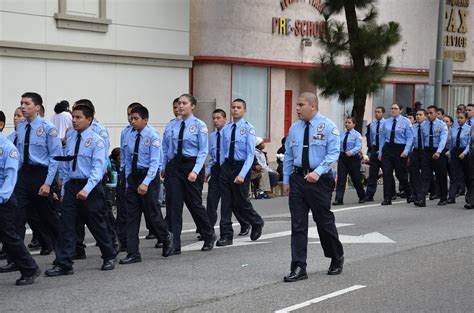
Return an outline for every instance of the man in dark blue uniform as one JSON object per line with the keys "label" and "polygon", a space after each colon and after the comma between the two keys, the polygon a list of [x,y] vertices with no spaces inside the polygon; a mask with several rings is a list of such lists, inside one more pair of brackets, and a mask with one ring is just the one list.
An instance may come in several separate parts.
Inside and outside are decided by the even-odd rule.
{"label": "man in dark blue uniform", "polygon": [[46,271],[46,276],[53,277],[73,274],[73,258],[75,254],[76,236],[76,223],[79,215],[88,227],[97,242],[102,254],[103,262],[101,270],[114,270],[116,253],[107,227],[105,210],[103,204],[105,197],[105,192],[101,183],[105,161],[105,144],[102,138],[92,130],[93,110],[85,104],[75,104],[72,113],[74,130],[69,134],[65,149],[65,156],[56,158],[62,161],[61,171],[63,179],[62,196],[62,203],[59,238],[55,248],[56,257],[53,268]]}
{"label": "man in dark blue uniform", "polygon": [[299,120],[291,126],[285,145],[284,169],[284,192],[289,195],[289,204],[291,216],[291,252],[292,258],[290,270],[290,274],[284,277],[284,282],[294,282],[308,278],[306,270],[308,231],[308,213],[311,209],[315,221],[325,257],[331,258],[331,263],[327,275],[337,275],[342,273],[344,260],[343,247],[339,239],[336,227],[334,214],[330,211],[332,194],[335,184],[331,169],[339,157],[340,145],[339,131],[333,122],[318,112],[318,98],[312,93],[303,93],[297,100],[297,113]]}
{"label": "man in dark blue uniform", "polygon": [[18,152],[14,145],[0,132],[0,240],[3,244],[3,248],[7,253],[11,261],[21,271],[21,277],[16,281],[16,285],[29,285],[34,283],[35,279],[41,274],[37,264],[32,258],[25,246],[23,240],[17,233],[14,226],[15,214],[17,207],[16,199],[13,193],[17,178],[19,161]]}

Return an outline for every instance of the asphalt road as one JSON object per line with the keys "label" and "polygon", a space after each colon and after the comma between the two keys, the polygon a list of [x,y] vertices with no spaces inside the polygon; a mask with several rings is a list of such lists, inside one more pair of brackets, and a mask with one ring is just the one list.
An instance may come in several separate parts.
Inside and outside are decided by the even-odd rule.
{"label": "asphalt road", "polygon": [[[101,260],[98,248],[92,246],[87,248],[87,259],[75,262],[75,275],[55,278],[40,277],[34,285],[23,287],[14,286],[14,281],[20,273],[0,274],[0,311],[59,312],[71,311],[100,312],[120,311],[129,312],[270,312],[278,311],[323,312],[472,312],[474,307],[473,274],[474,257],[473,248],[474,222],[473,211],[464,210],[461,203],[441,207],[436,205],[437,201],[428,201],[426,208],[418,208],[400,199],[391,206],[380,206],[380,189],[376,203],[358,205],[354,190],[348,190],[344,206],[333,207],[340,236],[345,252],[345,271],[339,276],[326,276],[330,260],[323,257],[314,223],[310,220],[308,259],[309,280],[293,283],[282,283],[283,276],[289,273],[290,255],[290,227],[287,197],[253,201],[255,207],[265,220],[264,234],[256,243],[247,238],[234,238],[234,246],[215,249],[208,253],[199,251],[202,242],[197,242],[191,217],[186,212],[181,255],[163,259],[160,250],[154,249],[154,240],[141,240],[140,245],[143,263],[128,265],[117,265],[115,271],[105,272],[100,271]],[[50,268],[54,255],[46,256],[34,256],[43,270]],[[238,233],[238,225],[233,229]]]}

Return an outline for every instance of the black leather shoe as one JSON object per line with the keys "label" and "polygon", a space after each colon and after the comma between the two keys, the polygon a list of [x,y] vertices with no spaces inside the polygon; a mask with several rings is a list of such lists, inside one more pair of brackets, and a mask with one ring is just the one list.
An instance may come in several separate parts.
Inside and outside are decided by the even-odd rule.
{"label": "black leather shoe", "polygon": [[86,255],[85,253],[83,254],[77,254],[75,255],[70,259],[75,260],[79,260],[86,259]]}
{"label": "black leather shoe", "polygon": [[394,196],[392,196],[391,200],[394,201],[398,198],[397,197],[395,194]]}
{"label": "black leather shoe", "polygon": [[367,201],[364,199],[360,199],[358,203],[361,204],[365,203]]}
{"label": "black leather shoe", "polygon": [[217,238],[215,234],[213,234],[211,238],[205,241],[203,247],[202,246],[201,251],[211,251],[214,247],[215,241],[216,243]]}
{"label": "black leather shoe", "polygon": [[341,201],[335,200],[337,201],[332,202],[332,205],[343,205],[343,202]]}
{"label": "black leather shoe", "polygon": [[437,205],[442,206],[449,204],[448,203],[448,201],[446,200],[440,200],[437,204]]}
{"label": "black leather shoe", "polygon": [[339,258],[333,258],[331,261],[331,263],[327,273],[329,275],[337,275],[341,274],[343,270],[344,258],[343,256]]}
{"label": "black leather shoe", "polygon": [[0,273],[5,273],[14,272],[19,270],[18,266],[14,263],[9,263],[5,265],[0,267]]}
{"label": "black leather shoe", "polygon": [[142,261],[141,256],[139,253],[134,253],[136,254],[127,254],[126,258],[120,260],[119,263],[122,264],[128,264],[137,263]]}
{"label": "black leather shoe", "polygon": [[50,277],[55,277],[63,275],[70,275],[74,274],[74,270],[72,268],[68,268],[57,265],[56,265],[52,267],[54,268],[45,271],[45,276]]}
{"label": "black leather shoe", "polygon": [[31,242],[28,244],[28,248],[31,250],[37,250],[41,249],[41,245],[39,241],[36,238],[32,238]]}
{"label": "black leather shoe", "polygon": [[253,241],[255,241],[259,239],[262,234],[262,231],[264,226],[264,222],[262,220],[262,224],[260,225],[253,226],[251,232],[250,239]]}
{"label": "black leather shoe", "polygon": [[284,277],[284,282],[295,282],[300,280],[304,280],[308,278],[308,276],[306,270],[305,270],[298,266],[298,267],[295,268],[295,270],[291,271],[290,274]]}
{"label": "black leather shoe", "polygon": [[420,201],[416,201],[415,204],[416,206],[421,207],[426,207],[426,201],[424,200],[418,200]]}
{"label": "black leather shoe", "polygon": [[42,248],[40,252],[40,255],[45,256],[51,254],[51,252],[54,250],[51,248]]}
{"label": "black leather shoe", "polygon": [[438,195],[430,195],[429,198],[429,200],[434,200],[439,198]]}
{"label": "black leather shoe", "polygon": [[365,198],[365,202],[374,202],[374,199],[372,198]]}
{"label": "black leather shoe", "polygon": [[101,270],[105,271],[112,270],[115,268],[115,259],[110,259],[108,260],[104,260],[102,267],[101,265]]}
{"label": "black leather shoe", "polygon": [[163,248],[163,242],[160,240],[159,239],[155,245],[155,248],[159,249],[157,248]]}
{"label": "black leather shoe", "polygon": [[385,200],[380,204],[384,206],[387,205],[392,205],[392,204],[391,200]]}
{"label": "black leather shoe", "polygon": [[171,233],[169,233],[168,238],[163,241],[163,245],[162,256],[164,257],[168,257],[173,254],[173,249],[174,251],[173,244],[173,234]]}
{"label": "black leather shoe", "polygon": [[146,235],[145,239],[148,240],[156,239],[156,236],[154,235],[150,232]]}
{"label": "black leather shoe", "polygon": [[469,204],[465,204],[464,208],[468,210],[471,209],[473,209],[474,207],[474,206],[473,206]]}
{"label": "black leather shoe", "polygon": [[228,246],[233,244],[233,240],[231,239],[225,238],[221,238],[216,242],[216,246],[220,246],[218,247],[224,246]]}
{"label": "black leather shoe", "polygon": [[241,228],[241,230],[238,235],[239,236],[247,236],[249,234],[250,230],[250,226],[246,228]]}
{"label": "black leather shoe", "polygon": [[455,199],[448,199],[447,202],[447,204],[455,204],[456,203]]}
{"label": "black leather shoe", "polygon": [[33,284],[36,278],[40,276],[42,270],[38,269],[37,270],[34,274],[30,276],[26,276],[22,275],[17,281],[16,279],[16,285],[18,286],[22,286],[29,285]]}
{"label": "black leather shoe", "polygon": [[411,203],[416,201],[414,197],[411,196],[407,198],[407,203]]}

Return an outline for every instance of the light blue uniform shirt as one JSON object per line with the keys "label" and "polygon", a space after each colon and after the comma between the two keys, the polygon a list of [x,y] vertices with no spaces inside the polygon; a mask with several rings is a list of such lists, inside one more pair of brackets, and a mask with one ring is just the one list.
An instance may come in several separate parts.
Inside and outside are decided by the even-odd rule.
{"label": "light blue uniform shirt", "polygon": [[451,150],[454,150],[456,147],[456,141],[458,132],[460,127],[461,127],[460,142],[460,148],[465,148],[463,152],[462,153],[466,156],[469,152],[469,148],[471,137],[471,126],[467,125],[467,123],[464,123],[463,126],[459,126],[451,128]]}
{"label": "light blue uniform shirt", "polygon": [[[81,139],[77,159],[75,172],[72,169],[73,161],[63,161],[62,169],[63,181],[63,187],[66,182],[72,179],[87,179],[88,181],[83,190],[90,193],[95,186],[103,179],[103,169],[106,168],[106,161],[105,159],[106,153],[104,140],[97,134],[93,131],[92,127],[89,127],[81,133]],[[68,138],[65,148],[65,155],[69,155],[71,156],[75,154],[75,148],[77,140],[78,132],[74,130]]]}
{"label": "light blue uniform shirt", "polygon": [[[58,137],[58,132],[55,126],[51,123],[38,116],[31,122],[31,126],[29,146],[29,164],[48,167],[48,173],[44,183],[51,186],[59,166],[58,162],[52,158],[62,155],[62,145],[60,140]],[[17,127],[17,146],[20,157],[20,168],[23,164],[24,154],[24,146],[27,121],[22,121]]]}
{"label": "light blue uniform shirt", "polygon": [[380,141],[381,135],[382,130],[383,132],[383,127],[385,120],[383,117],[381,120],[374,120],[370,125],[370,138],[371,144],[372,146],[376,146],[376,136],[377,124],[379,121],[379,140],[378,147],[381,147]]}
{"label": "light blue uniform shirt", "polygon": [[141,136],[138,150],[137,169],[148,169],[147,174],[142,183],[148,186],[150,183],[156,176],[161,164],[161,140],[157,131],[149,125],[146,125],[139,134],[137,131],[129,132],[127,138],[127,144],[124,151],[125,161],[125,174],[127,178],[132,172],[132,163],[136,141],[138,134]]}
{"label": "light blue uniform shirt", "polygon": [[160,168],[165,169],[166,165],[173,157],[173,151],[170,149],[172,140],[172,133],[173,125],[176,123],[181,122],[181,119],[179,119],[173,118],[175,119],[170,120],[166,126],[163,134],[162,147],[162,164]]}
{"label": "light blue uniform shirt", "polygon": [[125,168],[125,159],[124,152],[127,146],[127,139],[129,134],[135,132],[134,127],[133,129],[132,125],[128,125],[128,126],[124,128],[121,132],[120,141],[120,171],[122,172]]}
{"label": "light blue uniform shirt", "polygon": [[9,141],[10,140],[13,144],[15,140],[17,136],[17,135],[16,131],[13,132],[6,137]]}
{"label": "light blue uniform shirt", "polygon": [[[318,112],[310,122],[309,139],[309,165],[320,176],[330,171],[332,167],[338,160],[340,151],[340,134],[334,122]],[[284,158],[283,169],[284,176],[283,183],[288,184],[291,173],[292,174],[294,167],[302,167],[302,156],[305,130],[306,126],[306,121],[300,120],[293,123],[288,134],[285,145],[286,150]]]}
{"label": "light blue uniform shirt", "polygon": [[[437,153],[442,153],[443,149],[445,148],[448,136],[448,130],[446,124],[442,121],[437,118],[433,122],[433,147],[437,149]],[[429,147],[430,129],[430,121],[426,120],[421,126],[422,127],[422,131],[424,147]]]}
{"label": "light blue uniform shirt", "polygon": [[354,129],[352,129],[349,133],[347,140],[347,146],[345,151],[344,151],[343,146],[344,139],[346,135],[348,132],[347,130],[343,133],[340,136],[340,152],[350,152],[354,155],[361,151],[362,143],[361,144],[362,137],[360,133]]}
{"label": "light blue uniform shirt", "polygon": [[[209,139],[209,151],[210,159],[208,165],[207,171],[207,175],[211,175],[211,168],[217,163],[221,165],[222,164],[224,159],[223,150],[223,138],[222,136],[224,128],[230,124],[226,124],[221,130],[217,130],[217,129],[210,134]],[[220,142],[220,160],[217,160],[217,133],[219,132],[221,137]]]}
{"label": "light blue uniform shirt", "polygon": [[[412,124],[409,119],[400,115],[394,119],[397,120],[396,124],[394,142],[396,144],[401,144],[406,145],[402,153],[408,154],[412,146],[413,140]],[[383,145],[390,143],[391,132],[393,124],[394,117],[390,117],[385,120],[382,130],[379,135],[381,144],[379,148],[379,155],[382,156]]]}
{"label": "light blue uniform shirt", "polygon": [[255,155],[256,132],[254,126],[243,118],[241,119],[235,122],[229,122],[223,129],[221,136],[221,157],[229,158],[229,154],[233,125],[236,124],[235,128],[234,161],[244,161],[242,168],[238,175],[245,178],[253,164]]}
{"label": "light blue uniform shirt", "polygon": [[[193,171],[198,174],[202,169],[208,153],[208,130],[206,124],[201,120],[192,115],[185,120],[185,129],[183,135],[182,154],[183,152],[183,157],[197,157]],[[169,154],[170,159],[174,158],[177,155],[178,141],[182,120],[178,120],[172,124],[170,129],[171,133],[171,137],[169,149],[170,153]]]}
{"label": "light blue uniform shirt", "polygon": [[14,190],[17,180],[19,161],[18,151],[11,141],[9,140],[0,132],[0,204],[5,204],[10,198]]}

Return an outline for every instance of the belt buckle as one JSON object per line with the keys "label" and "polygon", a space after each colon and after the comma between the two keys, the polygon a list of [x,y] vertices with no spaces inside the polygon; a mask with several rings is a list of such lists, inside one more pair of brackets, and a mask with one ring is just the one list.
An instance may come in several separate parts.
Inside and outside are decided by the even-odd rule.
{"label": "belt buckle", "polygon": [[310,170],[308,169],[304,169],[303,171],[303,175],[305,175],[305,176],[309,174],[310,172]]}

